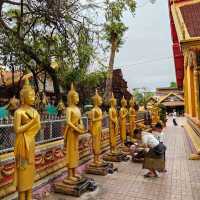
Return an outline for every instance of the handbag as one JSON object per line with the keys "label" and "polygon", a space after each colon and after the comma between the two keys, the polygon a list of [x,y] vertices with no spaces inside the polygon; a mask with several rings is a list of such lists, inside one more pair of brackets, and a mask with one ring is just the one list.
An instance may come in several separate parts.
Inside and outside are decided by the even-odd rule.
{"label": "handbag", "polygon": [[159,156],[164,154],[166,150],[166,146],[162,143],[158,143],[160,144],[158,145],[157,146],[153,148],[154,153]]}

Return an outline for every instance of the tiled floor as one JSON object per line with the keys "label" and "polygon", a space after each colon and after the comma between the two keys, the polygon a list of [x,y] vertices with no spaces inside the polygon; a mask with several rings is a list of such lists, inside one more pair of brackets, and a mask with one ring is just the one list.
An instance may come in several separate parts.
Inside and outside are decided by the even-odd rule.
{"label": "tiled floor", "polygon": [[178,119],[179,127],[173,127],[170,119],[166,130],[165,128],[167,151],[167,161],[166,165],[167,173],[163,174],[160,174],[160,178],[144,179],[142,175],[146,172],[142,168],[141,164],[132,163],[131,161],[127,162],[119,163],[118,166],[119,171],[113,175],[109,175],[105,177],[97,176],[92,176],[98,184],[98,188],[95,192],[83,194],[80,198],[74,198],[69,196],[65,196],[54,194],[52,194],[46,198],[49,200],[71,200],[75,199],[79,200],[200,200],[200,161],[188,161],[189,150],[185,135],[184,130],[181,125],[183,119]]}

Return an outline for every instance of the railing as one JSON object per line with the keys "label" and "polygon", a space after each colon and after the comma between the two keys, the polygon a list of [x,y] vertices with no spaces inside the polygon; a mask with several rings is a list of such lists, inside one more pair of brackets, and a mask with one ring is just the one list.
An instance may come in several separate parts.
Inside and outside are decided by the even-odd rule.
{"label": "railing", "polygon": [[[63,119],[59,119],[61,120],[52,120],[42,121],[41,124],[41,128],[39,132],[36,137],[36,143],[39,144],[47,143],[48,142],[57,140],[62,138],[63,136],[64,129],[65,125],[65,120]],[[3,153],[12,151],[13,149],[15,138],[15,134],[13,128],[13,124],[1,124],[0,127],[0,153]]]}
{"label": "railing", "polygon": [[[66,121],[65,119],[47,119],[49,120],[42,121],[41,124],[41,128],[39,132],[36,137],[36,144],[42,144],[58,140],[62,139],[65,127]],[[0,124],[0,154],[13,151],[13,149],[15,138],[15,134],[13,128],[13,123],[5,123],[5,121],[4,120],[4,124]],[[86,117],[82,117],[82,119],[85,129],[88,130],[88,118]],[[105,123],[103,124],[107,125],[108,124],[104,118]],[[13,121],[8,121],[11,122]]]}
{"label": "railing", "polygon": [[[58,117],[51,116],[51,118],[43,118],[41,124],[41,128],[39,132],[36,137],[36,144],[42,144],[62,139],[65,127],[66,121],[63,117],[59,119]],[[0,154],[13,151],[14,142],[15,140],[15,134],[13,128],[13,121],[11,120],[4,121],[6,120],[0,122]],[[103,119],[102,124],[104,129],[109,127],[109,120],[107,114]],[[82,117],[82,119],[85,129],[87,130],[89,129],[88,118],[86,117]],[[144,118],[144,113],[139,113],[137,116],[137,121],[143,120]]]}

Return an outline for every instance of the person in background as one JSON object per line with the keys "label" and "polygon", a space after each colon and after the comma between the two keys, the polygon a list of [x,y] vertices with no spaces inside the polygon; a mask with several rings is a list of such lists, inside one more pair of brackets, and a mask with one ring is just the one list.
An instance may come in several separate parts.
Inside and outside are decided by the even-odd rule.
{"label": "person in background", "polygon": [[[141,140],[144,148],[145,148],[145,153],[143,167],[144,169],[148,169],[149,171],[148,173],[143,176],[146,177],[158,177],[157,171],[160,170],[164,169],[163,165],[164,161],[164,157],[166,148],[164,144],[160,143],[153,134],[147,132],[143,132],[139,129],[135,129],[134,133],[137,139]],[[151,159],[151,161],[153,160],[155,162],[150,162]]]}
{"label": "person in background", "polygon": [[175,109],[172,115],[173,119],[173,123],[175,127],[176,126],[178,125],[176,121],[176,117],[177,115]]}

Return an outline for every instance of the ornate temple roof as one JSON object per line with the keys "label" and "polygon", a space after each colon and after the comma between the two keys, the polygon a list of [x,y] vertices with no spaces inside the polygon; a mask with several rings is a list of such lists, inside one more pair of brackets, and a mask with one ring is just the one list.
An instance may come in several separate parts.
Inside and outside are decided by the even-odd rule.
{"label": "ornate temple roof", "polygon": [[200,2],[198,3],[187,5],[185,5],[181,7],[180,8],[181,13],[186,26],[188,32],[191,38],[192,37],[199,37],[200,35]]}
{"label": "ornate temple roof", "polygon": [[158,96],[160,98],[167,96],[169,93],[173,93],[182,97],[184,96],[183,90],[179,90],[178,88],[164,87],[160,88],[156,88],[156,96]]}
{"label": "ornate temple roof", "polygon": [[172,92],[170,93],[165,96],[160,98],[159,103],[167,107],[173,107],[180,106],[184,106],[184,98],[181,96],[175,93]]}
{"label": "ornate temple roof", "polygon": [[172,44],[174,60],[175,65],[176,77],[178,88],[183,88],[184,69],[184,65],[183,48],[186,47],[191,47],[191,46],[195,47],[199,45],[200,45],[200,0],[169,0],[169,11],[170,21],[172,40],[173,44]]}
{"label": "ornate temple roof", "polygon": [[181,0],[172,2],[171,3],[171,9],[174,22],[178,37],[180,43],[190,42],[195,40],[200,40],[200,0],[184,0],[180,1]]}

